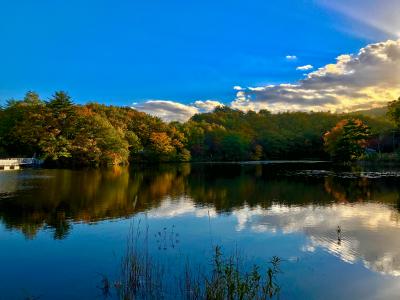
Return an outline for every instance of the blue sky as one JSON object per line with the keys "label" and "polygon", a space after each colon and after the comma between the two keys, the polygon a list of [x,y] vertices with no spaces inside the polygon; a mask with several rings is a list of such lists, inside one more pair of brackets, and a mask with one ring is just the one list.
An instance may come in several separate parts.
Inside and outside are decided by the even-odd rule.
{"label": "blue sky", "polygon": [[[213,100],[223,103],[230,103],[238,96],[234,86],[255,87],[295,82],[303,78],[305,72],[295,68],[307,65],[313,66],[308,72],[335,62],[335,58],[341,54],[354,53],[369,44],[398,38],[397,32],[390,23],[394,17],[388,13],[398,6],[398,2],[386,0],[379,1],[337,0],[335,7],[322,0],[237,1],[233,0],[204,1],[146,1],[124,0],[114,1],[70,0],[10,1],[0,0],[0,103],[10,98],[20,98],[27,90],[34,90],[46,99],[56,90],[66,90],[78,104],[94,100],[104,103],[119,105],[142,104],[149,100],[167,100],[184,104],[191,104],[198,100]],[[366,13],[375,5],[380,5],[374,12],[383,17],[373,24],[368,24],[358,15],[351,11],[352,7]],[[286,59],[287,55],[297,56],[294,60]]]}

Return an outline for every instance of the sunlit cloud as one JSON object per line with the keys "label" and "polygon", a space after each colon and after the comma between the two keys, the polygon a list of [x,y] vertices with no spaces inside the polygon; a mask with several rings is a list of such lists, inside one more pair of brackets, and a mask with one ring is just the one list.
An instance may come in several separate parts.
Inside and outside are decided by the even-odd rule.
{"label": "sunlit cloud", "polygon": [[[288,111],[322,111],[345,112],[384,106],[389,101],[396,99],[400,96],[400,39],[398,40],[388,40],[384,42],[369,44],[354,54],[344,54],[337,57],[335,62],[321,67],[305,75],[304,79],[291,83],[274,84],[262,86],[244,87],[237,85],[233,87],[236,93],[236,98],[229,104],[233,108],[245,111],[267,109],[273,112]],[[159,117],[167,121],[186,121],[195,114],[203,112],[208,112],[224,103],[216,100],[199,100],[189,104],[183,104],[175,101],[165,100],[149,100],[142,103],[136,104],[134,108]],[[306,71],[312,70],[312,65],[297,66],[297,70]]]}
{"label": "sunlit cloud", "polygon": [[274,112],[278,111],[297,110],[307,111],[311,110],[318,111],[345,111],[383,106],[390,100],[397,99],[400,94],[400,40],[387,40],[389,41],[374,44],[370,44],[363,48],[356,54],[346,54],[338,56],[335,63],[328,64],[308,74],[306,78],[293,84],[285,84],[251,87],[238,91],[235,100],[230,104],[234,108],[245,110],[251,110],[268,109]]}
{"label": "sunlit cloud", "polygon": [[207,100],[203,101],[199,100],[197,101],[195,101],[194,106],[199,109],[200,112],[209,112],[215,109],[216,107],[221,106],[224,104],[220,102],[215,100]]}
{"label": "sunlit cloud", "polygon": [[305,71],[313,69],[313,66],[309,64],[308,65],[300,66],[295,69],[298,70]]}
{"label": "sunlit cloud", "polygon": [[139,104],[133,105],[133,108],[147,113],[158,117],[166,121],[177,121],[184,122],[188,120],[192,115],[199,113],[212,111],[216,107],[223,105],[222,103],[216,100],[200,100],[196,101],[192,104],[183,104],[175,101],[165,100],[149,100]]}
{"label": "sunlit cloud", "polygon": [[147,113],[158,117],[166,121],[185,121],[195,114],[199,112],[198,108],[190,105],[186,105],[178,102],[167,100],[149,100],[143,103],[135,105],[133,108]]}

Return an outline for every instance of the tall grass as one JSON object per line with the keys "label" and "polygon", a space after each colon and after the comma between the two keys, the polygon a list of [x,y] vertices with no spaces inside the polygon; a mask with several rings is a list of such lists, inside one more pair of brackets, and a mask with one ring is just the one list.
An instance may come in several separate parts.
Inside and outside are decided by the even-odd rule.
{"label": "tall grass", "polygon": [[126,253],[122,260],[120,280],[116,282],[115,286],[117,293],[119,299],[161,299],[165,298],[164,294],[166,290],[164,286],[165,279],[164,264],[154,258],[149,252],[149,229],[147,225],[144,234],[142,231],[139,223],[136,229],[132,228],[128,240]]}
{"label": "tall grass", "polygon": [[[279,297],[280,289],[276,276],[281,273],[280,268],[281,259],[277,257],[273,257],[264,268],[258,265],[248,266],[248,261],[237,251],[230,255],[224,255],[221,246],[214,246],[212,254],[203,264],[192,265],[187,257],[181,257],[179,262],[171,265],[171,261],[165,261],[165,257],[151,255],[149,249],[149,230],[148,226],[142,232],[139,221],[138,227],[132,230],[127,243],[127,250],[122,260],[120,277],[113,284],[114,296],[121,300],[142,299],[182,299],[195,300],[199,299],[220,300],[226,299],[233,300],[268,299]],[[111,297],[110,289],[110,281],[103,277],[101,287],[104,298]]]}
{"label": "tall grass", "polygon": [[280,259],[274,256],[270,263],[272,265],[267,268],[266,275],[262,274],[258,265],[253,265],[251,272],[246,272],[241,268],[240,257],[233,255],[224,258],[223,254],[220,247],[216,245],[213,257],[213,270],[209,276],[204,276],[205,289],[200,295],[200,299],[268,299],[278,295],[280,290],[279,286],[276,281],[276,276],[280,271],[279,267]]}

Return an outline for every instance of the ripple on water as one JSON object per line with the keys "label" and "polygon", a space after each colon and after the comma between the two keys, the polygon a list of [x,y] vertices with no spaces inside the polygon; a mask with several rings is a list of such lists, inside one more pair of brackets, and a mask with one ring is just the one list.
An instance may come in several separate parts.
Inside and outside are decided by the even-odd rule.
{"label": "ripple on water", "polygon": [[378,178],[400,178],[400,171],[381,171],[377,172],[373,171],[364,172],[338,172],[326,170],[302,170],[300,171],[285,171],[283,174],[287,176],[297,176],[320,177],[337,177],[346,179],[365,178],[369,178],[373,179]]}

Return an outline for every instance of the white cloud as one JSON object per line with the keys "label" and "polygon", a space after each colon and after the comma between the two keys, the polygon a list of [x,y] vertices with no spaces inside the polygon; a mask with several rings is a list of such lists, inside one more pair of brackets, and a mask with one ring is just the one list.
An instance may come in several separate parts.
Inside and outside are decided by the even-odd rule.
{"label": "white cloud", "polygon": [[293,55],[287,55],[286,58],[288,60],[296,60],[297,58],[297,56]]}
{"label": "white cloud", "polygon": [[178,102],[167,100],[149,100],[139,104],[134,105],[133,108],[147,113],[158,117],[166,121],[178,121],[183,122],[187,121],[190,117],[197,113],[203,112],[207,112],[211,111],[216,107],[223,105],[224,104],[220,102],[215,100],[199,100],[194,102],[194,104],[183,104]]}
{"label": "white cloud", "polygon": [[298,70],[305,71],[313,69],[313,66],[309,64],[308,65],[300,66],[295,69]]}
{"label": "white cloud", "polygon": [[209,112],[213,110],[217,107],[219,106],[223,106],[223,103],[220,102],[215,100],[207,100],[203,101],[199,100],[197,101],[195,101],[194,106],[200,110],[200,112]]}
{"label": "white cloud", "polygon": [[[376,107],[384,105],[391,100],[397,99],[400,95],[400,40],[390,40],[368,45],[355,54],[344,54],[337,57],[335,63],[328,64],[307,74],[305,78],[295,83],[286,83],[244,88],[240,86],[232,87],[236,92],[236,98],[231,103],[231,107],[245,111],[267,109],[273,112],[284,111],[329,111],[348,111]],[[183,104],[178,102],[166,100],[150,100],[133,106],[137,109],[162,118],[167,121],[177,120],[186,122],[193,114],[210,111],[223,103],[215,100],[198,100],[191,104]],[[298,66],[298,70],[310,70],[312,65]],[[293,60],[293,55],[289,56]]]}
{"label": "white cloud", "polygon": [[149,100],[145,102],[134,106],[133,108],[161,118],[166,121],[182,121],[182,122],[186,121],[193,115],[199,112],[198,108],[193,106],[167,100]]}
{"label": "white cloud", "polygon": [[335,63],[326,65],[308,74],[305,79],[301,80],[295,84],[283,84],[258,87],[251,87],[237,92],[236,98],[231,105],[235,108],[245,110],[257,110],[265,108],[274,111],[299,110],[312,110],[319,111],[324,110],[341,111],[361,109],[384,105],[389,100],[397,99],[400,94],[400,40],[387,40],[389,41],[368,45],[355,54],[351,55],[347,54],[338,56]]}

